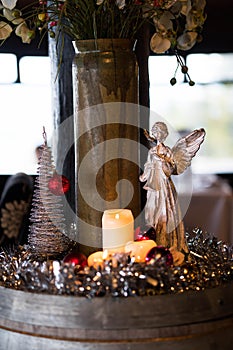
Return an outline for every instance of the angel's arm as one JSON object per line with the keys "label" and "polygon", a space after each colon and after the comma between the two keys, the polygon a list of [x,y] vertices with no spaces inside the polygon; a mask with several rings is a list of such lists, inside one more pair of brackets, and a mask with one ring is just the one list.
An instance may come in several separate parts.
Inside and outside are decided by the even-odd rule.
{"label": "angel's arm", "polygon": [[172,149],[172,154],[174,162],[176,166],[176,168],[174,172],[174,174],[180,174],[184,172],[191,164],[192,159],[196,154],[200,147],[200,146],[204,140],[205,134],[206,134],[204,129],[203,128],[201,129],[195,130],[186,136],[178,140]]}
{"label": "angel's arm", "polygon": [[154,137],[150,136],[149,132],[147,131],[149,130],[144,129],[144,135],[146,138],[149,145],[148,147],[151,148],[155,146],[156,146],[157,142],[157,141]]}

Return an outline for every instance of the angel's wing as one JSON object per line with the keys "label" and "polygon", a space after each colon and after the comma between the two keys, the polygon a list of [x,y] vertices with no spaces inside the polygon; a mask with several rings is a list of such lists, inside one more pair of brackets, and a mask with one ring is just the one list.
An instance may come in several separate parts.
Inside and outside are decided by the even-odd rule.
{"label": "angel's wing", "polygon": [[205,131],[202,127],[201,129],[195,130],[186,136],[179,139],[174,146],[171,151],[172,151],[173,159],[176,166],[176,174],[180,174],[184,172],[191,164],[192,159],[200,148],[200,146],[204,140],[205,135]]}

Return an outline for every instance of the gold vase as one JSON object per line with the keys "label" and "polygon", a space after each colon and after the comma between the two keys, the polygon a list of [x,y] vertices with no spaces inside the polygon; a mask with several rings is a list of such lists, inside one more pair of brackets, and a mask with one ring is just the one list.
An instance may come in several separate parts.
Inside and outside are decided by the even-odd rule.
{"label": "gold vase", "polygon": [[115,208],[129,208],[135,217],[139,216],[140,211],[139,162],[139,143],[138,68],[137,62],[132,41],[125,39],[99,39],[97,40],[84,40],[74,42],[75,52],[75,57],[73,61],[74,126],[75,138],[75,160],[76,202],[78,238],[82,251],[87,254],[102,248],[102,238],[101,219],[104,210]]}

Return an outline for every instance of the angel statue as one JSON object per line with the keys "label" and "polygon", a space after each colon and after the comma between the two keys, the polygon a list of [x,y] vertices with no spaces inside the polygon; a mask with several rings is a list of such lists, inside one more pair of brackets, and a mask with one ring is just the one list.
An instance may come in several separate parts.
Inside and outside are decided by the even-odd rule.
{"label": "angel statue", "polygon": [[185,232],[180,209],[177,199],[177,193],[170,175],[178,175],[183,173],[191,164],[192,159],[200,148],[205,136],[205,129],[195,130],[186,136],[179,139],[172,149],[163,144],[168,135],[168,130],[166,124],[162,122],[156,122],[153,126],[151,130],[153,137],[150,136],[147,130],[145,130],[145,135],[152,146],[149,150],[147,160],[144,166],[144,172],[139,178],[141,182],[146,182],[143,188],[147,191],[147,199],[145,209],[145,220],[147,225],[154,227],[156,234],[156,243],[169,248],[173,247],[179,251],[188,252],[188,248],[185,237]]}

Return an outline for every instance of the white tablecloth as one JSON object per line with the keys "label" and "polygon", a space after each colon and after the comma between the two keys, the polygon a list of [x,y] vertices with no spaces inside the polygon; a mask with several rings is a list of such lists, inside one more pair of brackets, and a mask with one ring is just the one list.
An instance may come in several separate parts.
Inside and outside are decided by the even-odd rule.
{"label": "white tablecloth", "polygon": [[233,193],[231,187],[223,180],[213,176],[207,180],[204,175],[195,175],[194,180],[194,187],[190,205],[184,218],[184,222],[187,232],[195,228],[201,228],[202,230],[214,235],[219,239],[229,244],[233,244]]}

